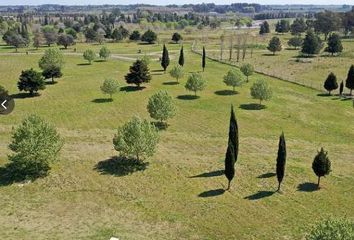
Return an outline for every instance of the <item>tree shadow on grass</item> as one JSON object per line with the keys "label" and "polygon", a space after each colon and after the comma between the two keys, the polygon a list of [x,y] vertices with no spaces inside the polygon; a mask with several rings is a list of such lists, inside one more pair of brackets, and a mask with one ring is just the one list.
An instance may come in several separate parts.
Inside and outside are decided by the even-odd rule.
{"label": "tree shadow on grass", "polygon": [[307,192],[313,192],[319,190],[317,184],[309,182],[304,182],[306,183],[302,183],[298,185],[297,189],[298,191]]}
{"label": "tree shadow on grass", "polygon": [[141,42],[139,42],[138,45],[154,45],[155,43]]}
{"label": "tree shadow on grass", "polygon": [[277,54],[269,53],[266,53],[262,54],[262,56],[277,56]]}
{"label": "tree shadow on grass", "polygon": [[155,70],[151,70],[151,72],[159,72],[162,73],[160,72],[164,73],[164,70],[162,69],[157,69]]}
{"label": "tree shadow on grass", "polygon": [[140,161],[135,159],[130,159],[122,157],[112,157],[112,158],[105,160],[101,161],[95,165],[94,170],[98,171],[100,174],[104,175],[125,176],[134,173],[134,172],[143,171],[148,167],[149,163],[147,162]]}
{"label": "tree shadow on grass", "polygon": [[220,176],[224,174],[224,170],[217,170],[215,171],[214,171],[202,173],[201,174],[189,177],[190,178],[197,178],[212,177]]}
{"label": "tree shadow on grass", "polygon": [[249,104],[242,104],[239,106],[241,109],[248,110],[261,110],[266,108],[266,106],[264,105],[259,104],[255,103],[251,103]]}
{"label": "tree shadow on grass", "polygon": [[177,96],[177,99],[184,100],[194,100],[200,98],[199,96],[191,95],[181,95]]}
{"label": "tree shadow on grass", "polygon": [[140,87],[136,86],[124,86],[126,87],[122,87],[121,86],[120,91],[131,92],[139,91],[145,89],[145,87],[141,86]]}
{"label": "tree shadow on grass", "polygon": [[155,122],[151,122],[151,124],[152,124],[159,130],[166,130],[168,128],[168,124],[164,122],[160,122],[156,121]]}
{"label": "tree shadow on grass", "polygon": [[94,61],[94,62],[100,63],[105,62],[107,61],[103,59],[99,59]]}
{"label": "tree shadow on grass", "polygon": [[40,96],[41,95],[37,93],[32,95],[28,93],[16,93],[18,94],[13,94],[9,96],[14,99],[19,99],[32,98]]}
{"label": "tree shadow on grass", "polygon": [[27,181],[33,181],[39,178],[47,176],[47,172],[43,172],[30,175],[32,176],[27,175],[30,173],[27,171],[21,171],[17,170],[13,163],[8,163],[7,165],[0,167],[0,186],[5,186],[10,185],[15,183],[19,183]]}
{"label": "tree shadow on grass", "polygon": [[44,83],[47,85],[55,85],[59,82],[58,81],[54,81],[54,82],[51,80],[49,80]]}
{"label": "tree shadow on grass", "polygon": [[239,94],[239,92],[231,90],[221,90],[213,92],[217,95],[223,96],[234,95]]}
{"label": "tree shadow on grass", "polygon": [[223,194],[224,194],[225,190],[221,188],[217,189],[215,189],[206,191],[199,194],[198,197],[204,197],[202,198],[209,197],[214,197],[219,196]]}
{"label": "tree shadow on grass", "polygon": [[79,66],[86,66],[91,65],[93,64],[87,63],[80,63],[76,65]]}
{"label": "tree shadow on grass", "polygon": [[258,191],[257,193],[250,195],[244,198],[244,199],[253,200],[258,200],[263,198],[272,196],[275,192],[273,191]]}
{"label": "tree shadow on grass", "polygon": [[178,85],[179,83],[175,81],[171,82],[163,82],[163,85]]}
{"label": "tree shadow on grass", "polygon": [[317,94],[317,96],[324,97],[329,97],[333,96],[328,94],[328,93],[321,93]]}
{"label": "tree shadow on grass", "polygon": [[113,102],[113,99],[109,98],[98,98],[93,100],[90,102],[97,103],[104,103]]}
{"label": "tree shadow on grass", "polygon": [[346,97],[344,98],[342,98],[341,101],[344,101],[353,100],[354,98]]}
{"label": "tree shadow on grass", "polygon": [[269,172],[267,173],[262,174],[258,176],[256,177],[258,178],[270,178],[276,176],[276,173]]}

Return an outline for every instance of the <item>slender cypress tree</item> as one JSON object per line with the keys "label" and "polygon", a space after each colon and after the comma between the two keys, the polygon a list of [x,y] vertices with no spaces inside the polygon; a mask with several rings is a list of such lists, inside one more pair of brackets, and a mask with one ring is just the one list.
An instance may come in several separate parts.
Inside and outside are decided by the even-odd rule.
{"label": "slender cypress tree", "polygon": [[344,88],[344,85],[343,80],[340,84],[339,93],[340,96],[342,96]]}
{"label": "slender cypress tree", "polygon": [[346,81],[346,86],[349,90],[350,88],[350,95],[352,95],[352,91],[354,88],[354,65],[351,65],[350,69],[349,69]]}
{"label": "slender cypress tree", "polygon": [[184,63],[184,54],[183,45],[180,50],[180,54],[178,64],[179,62],[179,65],[183,67]]}
{"label": "slender cypress tree", "polygon": [[205,48],[203,45],[202,63],[203,73],[206,65],[206,55]]}
{"label": "slender cypress tree", "polygon": [[284,178],[286,159],[286,145],[284,133],[282,133],[279,139],[278,152],[276,166],[276,171],[278,182],[278,190],[276,191],[280,191],[280,187],[283,179]]}
{"label": "slender cypress tree", "polygon": [[232,145],[234,150],[235,163],[236,162],[237,162],[239,146],[239,145],[238,126],[234,111],[233,106],[232,104],[231,109],[230,121],[229,130],[229,136],[228,143]]}
{"label": "slender cypress tree", "polygon": [[225,158],[225,169],[224,173],[226,177],[228,180],[228,184],[227,191],[228,189],[229,191],[231,182],[234,177],[235,173],[235,158],[233,145],[230,143],[229,142]]}
{"label": "slender cypress tree", "polygon": [[161,63],[162,68],[163,67],[165,73],[167,68],[168,67],[170,62],[169,55],[168,51],[165,45],[164,43],[162,56]]}

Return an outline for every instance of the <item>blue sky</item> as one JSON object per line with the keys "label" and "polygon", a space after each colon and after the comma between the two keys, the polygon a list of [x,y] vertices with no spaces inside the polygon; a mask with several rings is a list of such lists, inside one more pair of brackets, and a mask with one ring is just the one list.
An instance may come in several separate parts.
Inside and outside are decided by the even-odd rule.
{"label": "blue sky", "polygon": [[201,2],[210,3],[208,2],[219,4],[229,4],[233,2],[254,2],[262,4],[336,4],[338,5],[343,4],[347,4],[354,5],[354,0],[336,0],[332,1],[324,0],[252,0],[237,0],[233,1],[227,0],[157,0],[153,1],[149,0],[0,0],[0,5],[35,5],[51,3],[55,4],[76,5],[85,5],[90,4],[94,5],[101,4],[124,4],[147,3],[152,3],[158,5],[175,4],[198,3],[203,3]]}

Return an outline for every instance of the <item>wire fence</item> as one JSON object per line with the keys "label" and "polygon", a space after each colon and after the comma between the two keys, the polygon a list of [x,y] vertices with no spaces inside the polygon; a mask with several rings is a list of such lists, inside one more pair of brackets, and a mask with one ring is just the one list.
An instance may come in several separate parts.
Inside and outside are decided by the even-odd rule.
{"label": "wire fence", "polygon": [[[264,68],[258,66],[254,66],[255,72],[259,74],[260,74],[280,80],[288,82],[305,87],[313,89],[319,91],[323,91],[323,83],[317,82],[319,81],[307,80],[301,80],[297,79],[294,77],[286,76],[288,77],[280,76],[275,70]],[[218,62],[222,64],[224,64],[235,67],[240,67],[240,63],[239,63],[235,60],[222,60],[220,59],[220,55],[216,53],[207,52],[206,57],[210,60]],[[198,50],[196,46],[198,44],[194,40],[191,49],[193,53],[200,55],[202,55],[202,50]]]}

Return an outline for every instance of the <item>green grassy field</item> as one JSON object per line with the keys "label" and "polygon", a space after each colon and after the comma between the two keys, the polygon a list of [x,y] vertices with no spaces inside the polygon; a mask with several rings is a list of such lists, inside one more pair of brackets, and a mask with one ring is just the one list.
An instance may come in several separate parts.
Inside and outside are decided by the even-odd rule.
{"label": "green grassy field", "polygon": [[[200,99],[188,100],[189,93],[184,89],[185,77],[178,86],[170,83],[174,81],[168,74],[163,74],[157,60],[151,63],[152,80],[143,91],[130,91],[123,80],[132,62],[112,59],[107,62],[96,62],[91,65],[81,65],[86,62],[79,56],[65,55],[64,75],[56,85],[48,85],[39,97],[27,98],[17,92],[16,83],[21,70],[32,67],[38,69],[39,54],[22,54],[0,56],[1,83],[16,97],[16,109],[12,114],[0,117],[0,166],[6,165],[11,129],[29,114],[35,113],[57,126],[65,141],[59,162],[54,165],[48,177],[29,183],[5,184],[0,178],[0,239],[109,239],[112,235],[123,239],[301,239],[313,221],[332,215],[354,219],[354,141],[354,112],[351,101],[344,101],[335,96],[328,97],[318,96],[320,92],[257,74],[250,78],[250,82],[237,89],[238,94],[228,96],[222,77],[231,67],[208,60],[206,72],[201,74],[209,81],[206,90],[200,93]],[[161,132],[161,138],[156,154],[145,161],[144,170],[128,173],[108,160],[118,153],[113,150],[112,139],[116,128],[135,115],[149,118],[146,108],[148,97],[160,89],[165,89],[174,97],[178,110],[176,117],[169,121],[170,126]],[[231,191],[222,192],[228,182],[221,173],[227,141],[229,113],[231,103],[235,106],[240,132],[240,150],[235,179]],[[322,189],[316,192],[313,185],[317,180],[311,168],[313,158],[321,146],[328,150],[334,171],[322,181]],[[278,137],[281,131],[285,132],[288,150],[286,174],[281,193],[274,193],[278,183],[274,176]],[[249,86],[259,77],[268,81],[274,92],[274,98],[266,104],[266,109],[253,110],[253,104],[258,102],[250,97]],[[115,96],[113,102],[105,102],[99,87],[104,79],[110,77],[119,80],[123,90]],[[200,71],[200,56],[190,52],[190,46],[186,44],[185,73]],[[136,54],[136,50],[141,47],[132,43],[108,45],[118,53]],[[144,52],[160,51],[162,47],[144,45]],[[98,46],[77,45],[79,50]],[[169,50],[178,49],[178,45],[168,45]],[[171,66],[176,63],[172,55]]]}

